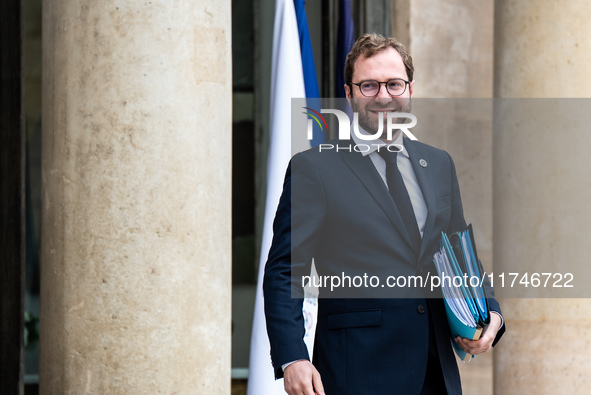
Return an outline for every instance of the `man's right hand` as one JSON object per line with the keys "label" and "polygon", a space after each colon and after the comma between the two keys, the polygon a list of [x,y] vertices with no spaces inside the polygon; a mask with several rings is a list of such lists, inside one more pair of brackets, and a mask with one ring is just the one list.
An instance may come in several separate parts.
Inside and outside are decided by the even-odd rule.
{"label": "man's right hand", "polygon": [[284,369],[284,377],[285,391],[290,395],[325,395],[323,386],[321,380],[320,374],[311,362],[307,360],[301,360],[291,364]]}

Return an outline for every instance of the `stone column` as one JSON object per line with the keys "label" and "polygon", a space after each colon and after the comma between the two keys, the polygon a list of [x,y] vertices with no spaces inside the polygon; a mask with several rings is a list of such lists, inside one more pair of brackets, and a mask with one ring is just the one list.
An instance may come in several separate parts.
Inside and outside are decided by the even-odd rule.
{"label": "stone column", "polygon": [[[588,125],[576,125],[585,118],[583,113],[570,117],[582,102],[555,99],[551,101],[505,99],[510,98],[578,98],[591,96],[591,38],[588,27],[591,5],[584,1],[559,2],[545,1],[502,0],[495,3],[495,96],[499,97],[495,122],[494,149],[494,240],[495,272],[535,273],[547,267],[554,272],[582,271],[589,263],[588,251],[591,186],[588,181],[591,177],[588,149],[591,145]],[[591,301],[587,299],[565,299],[551,298],[561,290],[536,290],[545,298],[514,298],[501,301],[508,331],[496,350],[495,366],[495,394],[581,394],[589,392],[591,364]],[[589,289],[589,284],[583,284],[575,278],[575,284]]]}
{"label": "stone column", "polygon": [[123,1],[43,0],[43,185],[40,392],[47,394],[230,394],[231,276],[231,10],[230,1],[198,0],[127,2]]}
{"label": "stone column", "polygon": [[[415,85],[413,109],[417,111],[419,140],[446,150],[453,156],[457,168],[465,213],[469,222],[474,222],[479,254],[485,266],[492,267],[492,100],[493,54],[493,0],[475,2],[468,0],[413,0],[410,5],[410,50],[415,66]],[[404,4],[405,0],[396,0],[397,6]]]}
{"label": "stone column", "polygon": [[[395,34],[408,44],[415,64],[415,87],[413,109],[418,119],[416,131],[419,140],[445,150],[453,157],[457,169],[466,220],[474,225],[480,258],[488,271],[493,270],[492,209],[492,114],[493,42],[493,1],[449,0],[395,0]],[[464,394],[491,395],[493,390],[493,351],[479,356],[469,364],[459,363]],[[398,15],[408,14],[411,22],[407,25]],[[405,35],[405,27],[410,31]]]}

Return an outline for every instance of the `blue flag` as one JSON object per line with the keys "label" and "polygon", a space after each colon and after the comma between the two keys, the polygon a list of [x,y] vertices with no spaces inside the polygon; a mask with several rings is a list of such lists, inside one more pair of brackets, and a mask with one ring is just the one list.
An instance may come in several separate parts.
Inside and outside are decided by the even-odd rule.
{"label": "blue flag", "polygon": [[[305,0],[294,0],[294,5],[296,14],[300,43],[302,64],[307,102],[307,107],[313,108],[320,112],[320,96],[317,79],[314,60],[305,10]],[[316,146],[326,141],[325,132],[316,125],[313,126],[313,137],[310,143],[312,147]]]}
{"label": "blue flag", "polygon": [[320,97],[316,73],[313,53],[310,38],[307,20],[305,10],[305,0],[294,0],[294,4],[296,15],[301,49],[302,65],[304,75],[305,89],[307,98],[316,98]]}
{"label": "blue flag", "polygon": [[336,60],[336,73],[335,94],[337,98],[344,98],[345,96],[344,83],[345,85],[344,71],[346,58],[352,47],[355,41],[354,32],[354,25],[351,13],[351,0],[340,0],[339,5],[339,17],[337,37]]}

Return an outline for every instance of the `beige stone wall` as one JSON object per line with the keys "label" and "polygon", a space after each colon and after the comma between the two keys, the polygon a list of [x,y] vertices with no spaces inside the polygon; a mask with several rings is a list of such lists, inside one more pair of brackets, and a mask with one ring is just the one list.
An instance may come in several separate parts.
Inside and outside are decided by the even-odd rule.
{"label": "beige stone wall", "polygon": [[48,394],[83,394],[230,393],[231,193],[231,41],[230,2],[209,1],[135,2],[47,1],[43,2],[43,184],[40,392]]}
{"label": "beige stone wall", "polygon": [[[411,0],[409,4],[410,12],[409,35],[410,49],[415,66],[415,86],[413,110],[418,117],[417,136],[419,140],[445,150],[454,158],[461,190],[466,221],[473,224],[480,257],[487,271],[493,270],[493,239],[492,138],[493,48],[493,12],[494,2],[490,0],[481,1],[459,0],[444,1],[434,0]],[[463,389],[466,394],[493,394],[493,351],[473,359],[469,364],[459,363]],[[406,1],[396,0],[397,7],[404,10]]]}
{"label": "beige stone wall", "polygon": [[485,265],[492,263],[492,102],[493,26],[493,1],[474,2],[457,0],[444,2],[433,0],[421,0],[410,3],[410,26],[411,42],[410,49],[415,65],[415,108],[426,115],[418,119],[417,129],[422,131],[418,139],[448,151],[455,159],[467,221],[474,222],[477,231],[481,233],[479,240],[479,252]]}
{"label": "beige stone wall", "polygon": [[493,71],[493,12],[494,2],[490,0],[473,1],[465,0],[411,0],[410,5],[410,37],[411,52],[417,68],[415,78],[421,87],[417,92],[418,97],[459,98],[488,98],[492,97]]}
{"label": "beige stone wall", "polygon": [[495,97],[545,98],[554,97],[571,98],[575,97],[582,98],[591,96],[591,83],[588,66],[591,61],[591,37],[588,33],[588,19],[591,14],[591,4],[585,1],[576,0],[567,2],[559,2],[546,0],[536,1],[501,0],[496,2],[495,13]]}
{"label": "beige stone wall", "polygon": [[[588,267],[586,246],[589,238],[588,223],[591,213],[588,202],[591,197],[590,168],[586,162],[591,141],[587,125],[576,125],[584,120],[585,116],[565,117],[558,107],[565,106],[571,111],[574,103],[556,100],[545,108],[537,98],[591,97],[591,85],[588,66],[591,49],[591,37],[588,33],[588,20],[591,13],[591,6],[585,1],[560,2],[507,0],[497,2],[495,10],[495,94],[502,98],[535,98],[529,101],[514,101],[521,104],[516,112],[514,104],[500,107],[495,132],[494,159],[495,168],[494,225],[496,263],[499,271],[537,272],[542,267],[551,268],[552,272],[581,271]],[[498,348],[495,363],[495,388],[497,394],[586,394],[590,385],[589,370],[591,303],[589,299],[518,299],[504,300],[504,312],[509,331]],[[551,296],[553,291],[546,291],[544,295]],[[550,152],[547,144],[554,146]],[[588,284],[578,284],[588,289]]]}

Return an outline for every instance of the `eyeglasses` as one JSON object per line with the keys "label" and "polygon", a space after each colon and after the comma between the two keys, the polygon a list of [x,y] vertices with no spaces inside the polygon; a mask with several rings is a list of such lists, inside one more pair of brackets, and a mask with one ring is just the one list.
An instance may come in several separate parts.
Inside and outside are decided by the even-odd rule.
{"label": "eyeglasses", "polygon": [[381,88],[381,84],[385,84],[388,94],[392,96],[401,96],[406,90],[406,86],[411,82],[401,79],[391,79],[385,82],[379,82],[375,80],[369,80],[363,81],[359,83],[350,83],[359,87],[359,89],[363,96],[370,97],[374,97],[378,95]]}

